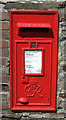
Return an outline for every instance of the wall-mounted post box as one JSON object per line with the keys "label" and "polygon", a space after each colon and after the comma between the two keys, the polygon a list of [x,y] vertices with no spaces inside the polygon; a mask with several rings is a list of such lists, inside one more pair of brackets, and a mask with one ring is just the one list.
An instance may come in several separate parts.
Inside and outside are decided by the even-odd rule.
{"label": "wall-mounted post box", "polygon": [[11,11],[10,14],[10,104],[11,110],[49,110],[53,111],[56,110],[56,88],[57,70],[57,55],[58,37],[58,12],[56,11]]}

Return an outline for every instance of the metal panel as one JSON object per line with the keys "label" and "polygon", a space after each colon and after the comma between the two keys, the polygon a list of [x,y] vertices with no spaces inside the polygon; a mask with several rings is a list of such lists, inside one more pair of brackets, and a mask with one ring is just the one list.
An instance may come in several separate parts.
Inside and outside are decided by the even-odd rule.
{"label": "metal panel", "polygon": [[[42,110],[44,111],[49,110],[53,111],[56,110],[56,90],[57,72],[57,57],[58,31],[58,12],[56,11],[10,11],[10,106],[11,110]],[[42,69],[41,72],[33,72],[29,73],[25,72],[25,50],[30,51],[36,51],[41,50],[42,64],[41,62]],[[39,66],[36,62],[37,66],[36,65],[37,69]],[[31,62],[31,68],[33,64]],[[34,70],[35,68],[35,63],[34,65]],[[39,59],[40,55],[39,58],[37,55],[38,59]],[[37,62],[39,61],[40,63],[40,60],[37,61]],[[33,63],[32,59],[31,60]],[[37,60],[37,58],[35,59]]]}

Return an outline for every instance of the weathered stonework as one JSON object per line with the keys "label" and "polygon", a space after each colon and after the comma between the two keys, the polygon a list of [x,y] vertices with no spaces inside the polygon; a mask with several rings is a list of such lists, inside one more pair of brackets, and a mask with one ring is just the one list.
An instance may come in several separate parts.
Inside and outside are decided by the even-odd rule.
{"label": "weathered stonework", "polygon": [[[50,2],[46,2],[46,0],[39,1],[41,0],[31,0],[30,2],[26,0],[22,1],[23,0],[0,0],[0,7],[1,5],[0,12],[0,88],[2,87],[2,90],[0,89],[0,95],[2,95],[2,110],[3,108],[1,115],[0,113],[0,118],[3,120],[64,120],[64,118],[66,118],[66,99],[66,8],[66,4],[65,0],[47,0],[48,1]],[[10,87],[10,83],[9,79],[10,75],[10,63],[9,65],[10,60],[9,53],[10,53],[9,44],[10,44],[9,39],[9,11],[14,9],[17,10],[55,10],[59,11],[59,32],[58,37],[59,35],[58,50],[58,72],[57,77],[58,75],[57,84],[57,111],[55,113],[47,112],[22,112],[24,111],[18,112],[12,112],[10,109],[10,92],[9,94]],[[0,111],[1,109],[1,104],[0,106]],[[2,50],[2,55],[1,53]],[[2,70],[2,75],[1,73]],[[2,64],[1,62],[2,60]]]}
{"label": "weathered stonework", "polygon": [[4,5],[4,9],[9,9],[7,10],[14,9],[32,9],[41,10],[45,10],[46,9],[47,11],[48,7],[50,9],[54,8],[52,9],[56,8],[54,9],[59,8],[65,8],[65,4],[66,4],[65,2],[59,2],[61,3],[57,2],[59,3],[55,2],[49,2],[45,3],[47,2],[43,3],[36,3],[38,4],[34,3],[27,3],[23,4],[25,3],[15,2],[7,2],[5,6]]}

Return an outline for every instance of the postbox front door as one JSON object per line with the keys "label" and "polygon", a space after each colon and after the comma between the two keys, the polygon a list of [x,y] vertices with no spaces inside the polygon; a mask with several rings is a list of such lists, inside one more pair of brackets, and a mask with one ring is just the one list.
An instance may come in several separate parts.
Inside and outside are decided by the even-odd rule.
{"label": "postbox front door", "polygon": [[[56,108],[56,83],[57,58],[57,46],[53,46],[56,45],[57,45],[57,34],[54,38],[54,34],[53,35],[55,29],[53,23],[51,26],[50,22],[51,23],[49,20],[46,24],[46,20],[45,23],[41,23],[42,19],[42,18],[38,20],[40,20],[40,25],[39,23],[19,23],[19,22],[18,18],[16,23],[13,22],[13,28],[12,26],[12,22],[13,20],[11,22],[11,29],[13,29],[13,31],[11,39],[11,74],[11,92],[10,90],[11,96],[11,109],[14,110],[55,110]],[[14,19],[15,20],[17,15],[21,14],[22,16],[21,18],[27,16],[26,18],[28,19],[28,14],[30,14],[30,12],[28,10],[27,13],[12,11],[11,12],[11,19]],[[43,10],[43,15],[45,15],[45,19],[46,19],[46,15],[47,13],[50,17],[51,14],[53,15],[57,14],[57,12],[50,12],[45,11],[45,13]],[[37,17],[42,12],[38,11],[37,14],[38,14]],[[16,34],[15,32],[14,25],[16,25]],[[15,15],[13,18],[12,16],[15,14]],[[58,18],[57,15],[55,16],[57,17],[56,20]],[[33,16],[35,14],[34,12]],[[34,19],[34,17],[32,18]],[[32,21],[34,22],[34,20]],[[55,56],[55,58],[53,57]],[[53,73],[52,71],[53,69]],[[32,13],[31,14],[32,16]],[[57,24],[57,21],[56,22]],[[38,33],[40,34],[37,34]],[[56,34],[58,33],[55,33]]]}

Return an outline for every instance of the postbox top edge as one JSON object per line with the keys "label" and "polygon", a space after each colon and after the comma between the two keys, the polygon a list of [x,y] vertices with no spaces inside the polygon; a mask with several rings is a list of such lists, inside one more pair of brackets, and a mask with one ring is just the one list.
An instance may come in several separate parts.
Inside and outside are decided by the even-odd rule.
{"label": "postbox top edge", "polygon": [[20,11],[16,10],[11,10],[10,13],[13,14],[18,14],[22,13],[31,14],[31,13],[34,14],[38,13],[37,14],[41,13],[44,14],[45,13],[46,14],[50,13],[48,14],[58,14],[58,11],[55,11],[51,10],[53,11],[43,10],[18,10]]}

